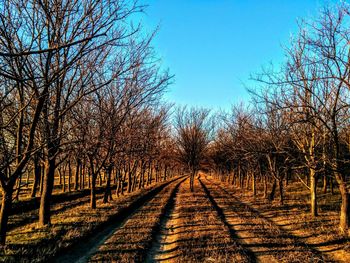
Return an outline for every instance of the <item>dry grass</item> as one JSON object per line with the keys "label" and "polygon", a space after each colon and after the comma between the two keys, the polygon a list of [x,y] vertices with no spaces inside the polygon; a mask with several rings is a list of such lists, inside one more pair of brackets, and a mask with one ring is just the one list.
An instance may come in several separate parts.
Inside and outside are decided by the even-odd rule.
{"label": "dry grass", "polygon": [[37,223],[29,223],[10,230],[8,234],[7,245],[3,247],[0,256],[0,262],[44,262],[56,255],[60,250],[65,249],[82,240],[83,238],[93,234],[100,225],[107,222],[111,218],[120,211],[131,204],[135,199],[148,193],[154,187],[150,187],[119,198],[104,205],[100,199],[97,204],[97,209],[91,210],[89,204],[85,202],[74,205],[68,208],[64,207],[65,203],[59,204],[54,207],[55,212],[52,217],[52,225],[44,228],[38,226]]}
{"label": "dry grass", "polygon": [[[68,209],[80,206],[89,203],[90,199],[90,194],[88,190],[83,192],[75,192],[63,194],[60,194],[60,200],[51,205],[51,214],[55,214],[63,212]],[[9,219],[8,229],[12,229],[18,227],[34,222],[38,220],[38,208],[32,209],[28,208],[28,211],[21,211],[21,209],[15,213],[10,216]],[[96,195],[99,200],[104,194],[101,193]],[[102,192],[100,189],[97,191]]]}
{"label": "dry grass", "polygon": [[[277,202],[269,203],[262,198],[260,189],[255,199],[247,189],[243,191],[224,183],[215,182],[202,176],[203,187],[196,178],[194,193],[189,190],[189,179],[176,187],[180,181],[173,182],[166,186],[152,199],[135,211],[128,219],[99,249],[91,258],[91,262],[150,262],[154,261],[169,262],[251,262],[256,260],[262,262],[313,262],[350,261],[350,240],[338,233],[339,194],[320,195],[320,218],[311,218],[308,214],[308,192],[303,190],[297,182],[287,185],[286,205],[281,206]],[[134,203],[135,199],[146,195],[151,192],[152,187],[104,204],[99,200],[97,210],[91,210],[88,203],[89,196],[70,201],[58,203],[53,207],[52,227],[41,228],[35,223],[28,222],[20,227],[16,227],[21,221],[15,221],[16,216],[11,217],[13,228],[9,233],[8,243],[1,252],[0,262],[43,262],[49,260],[60,251],[66,251],[74,245],[92,235],[119,212]],[[31,212],[25,213],[26,217],[35,215]]]}
{"label": "dry grass", "polygon": [[167,186],[154,198],[143,206],[132,215],[123,226],[116,231],[97,251],[90,260],[92,262],[144,262],[151,248],[151,246],[159,229],[161,219],[166,212],[165,209],[167,204],[178,187],[178,186],[183,181],[175,181]]}
{"label": "dry grass", "polygon": [[235,211],[244,222],[251,222],[251,228],[245,230],[254,232],[254,236],[258,237],[261,243],[271,244],[276,246],[274,256],[278,261],[289,262],[310,262],[324,261],[349,262],[350,258],[349,239],[339,234],[338,225],[339,195],[336,193],[333,195],[329,193],[324,195],[320,193],[320,216],[316,218],[312,218],[309,214],[309,206],[308,201],[309,195],[308,191],[301,186],[299,182],[291,182],[286,189],[286,200],[284,206],[280,206],[277,199],[273,204],[266,201],[262,198],[262,189],[259,189],[258,195],[254,199],[249,190],[241,190],[236,187],[221,183],[220,185],[228,192],[224,195],[230,194],[234,196],[230,200],[235,203]]}

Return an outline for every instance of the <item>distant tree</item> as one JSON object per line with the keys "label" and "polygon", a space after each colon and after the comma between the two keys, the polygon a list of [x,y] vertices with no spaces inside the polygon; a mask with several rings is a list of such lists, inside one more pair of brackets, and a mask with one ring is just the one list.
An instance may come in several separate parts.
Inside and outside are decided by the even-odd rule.
{"label": "distant tree", "polygon": [[213,131],[213,122],[209,115],[210,111],[206,109],[202,109],[192,108],[188,110],[188,109],[184,107],[177,110],[175,119],[176,139],[176,147],[178,159],[183,165],[189,169],[190,173],[190,188],[192,192],[194,189],[194,178],[201,167],[201,163],[204,159],[210,142]]}

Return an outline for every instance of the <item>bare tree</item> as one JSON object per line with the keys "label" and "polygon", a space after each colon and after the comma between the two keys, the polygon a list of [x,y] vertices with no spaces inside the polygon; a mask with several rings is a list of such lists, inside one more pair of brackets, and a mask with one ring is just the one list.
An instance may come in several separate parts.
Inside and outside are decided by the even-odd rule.
{"label": "bare tree", "polygon": [[203,161],[210,142],[213,130],[213,123],[209,116],[209,110],[192,108],[191,109],[179,108],[176,114],[175,121],[176,137],[177,155],[182,164],[190,170],[190,188],[192,192],[194,189],[194,180],[195,176],[201,167],[201,162]]}
{"label": "bare tree", "polygon": [[350,40],[349,21],[349,6],[345,3],[333,8],[327,7],[322,11],[319,18],[313,21],[302,23],[299,35],[293,40],[292,47],[287,50],[287,64],[278,72],[265,72],[264,77],[258,79],[270,87],[267,92],[270,97],[269,102],[279,111],[284,111],[291,125],[291,137],[302,158],[298,160],[309,170],[310,186],[304,183],[310,189],[311,211],[312,216],[317,216],[317,200],[316,191],[318,175],[322,172],[326,174],[329,169],[338,184],[342,200],[340,215],[340,231],[347,233],[350,226],[349,179],[347,165],[349,158],[343,134],[347,127],[349,119],[349,105],[348,101],[349,95],[349,50],[348,45]]}

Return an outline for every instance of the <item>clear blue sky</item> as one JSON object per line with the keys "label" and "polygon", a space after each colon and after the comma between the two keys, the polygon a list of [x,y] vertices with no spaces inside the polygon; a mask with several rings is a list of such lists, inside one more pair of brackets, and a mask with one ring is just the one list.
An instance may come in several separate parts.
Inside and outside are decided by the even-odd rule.
{"label": "clear blue sky", "polygon": [[143,18],[146,29],[154,28],[159,25],[160,29],[154,43],[158,55],[162,58],[162,62],[175,76],[175,82],[170,88],[166,98],[178,104],[184,104],[207,107],[218,109],[229,109],[232,104],[247,101],[249,97],[243,84],[252,85],[249,81],[250,73],[258,72],[261,67],[271,62],[277,63],[283,60],[283,52],[281,46],[287,44],[291,34],[297,32],[297,18],[309,18],[316,15],[322,6],[331,1],[313,0],[141,0],[141,3],[149,5]]}

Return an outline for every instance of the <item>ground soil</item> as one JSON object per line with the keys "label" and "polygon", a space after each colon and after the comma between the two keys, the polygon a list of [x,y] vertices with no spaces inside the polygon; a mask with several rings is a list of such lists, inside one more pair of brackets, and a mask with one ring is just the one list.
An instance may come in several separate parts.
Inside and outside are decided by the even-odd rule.
{"label": "ground soil", "polygon": [[[228,183],[218,181],[204,173],[195,179],[194,192],[190,191],[188,177],[181,177],[162,185],[113,202],[101,210],[96,216],[102,216],[105,210],[108,215],[101,226],[91,230],[83,243],[71,237],[69,244],[62,250],[60,257],[56,257],[56,262],[250,262],[350,262],[350,239],[338,233],[338,207],[337,194],[328,193],[320,196],[320,216],[316,218],[309,217],[308,194],[296,181],[286,186],[286,196],[285,205],[281,206],[278,202],[269,202],[264,199],[260,187],[255,197],[249,189],[241,189]],[[81,209],[81,203],[66,209],[62,213],[76,213],[77,208]],[[15,235],[16,228],[10,231]],[[33,227],[32,232],[38,231]]]}

